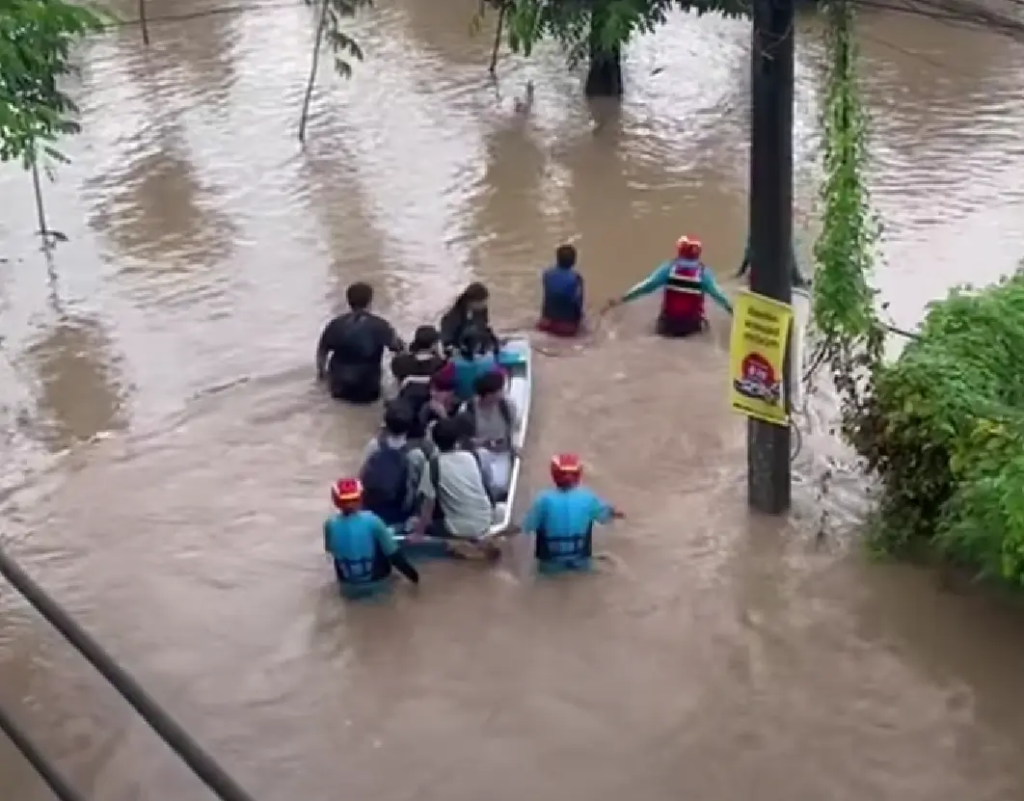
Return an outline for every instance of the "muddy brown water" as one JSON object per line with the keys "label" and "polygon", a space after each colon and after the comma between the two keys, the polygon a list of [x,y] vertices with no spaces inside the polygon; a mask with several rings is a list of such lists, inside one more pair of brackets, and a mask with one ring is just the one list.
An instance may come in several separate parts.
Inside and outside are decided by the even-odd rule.
{"label": "muddy brown water", "polygon": [[[0,172],[0,308],[4,542],[260,799],[606,799],[1000,801],[1024,797],[1023,625],[1019,613],[976,595],[946,592],[928,572],[869,563],[841,536],[816,542],[812,529],[823,507],[841,524],[854,521],[865,500],[859,482],[846,478],[827,499],[799,486],[793,525],[754,519],[745,511],[743,424],[724,407],[725,332],[721,316],[708,340],[668,345],[650,336],[653,300],[609,318],[594,346],[560,358],[540,358],[526,489],[544,485],[546,454],[568,448],[584,454],[591,483],[626,509],[630,518],[602,535],[602,570],[587,579],[538,581],[521,545],[497,568],[431,563],[418,592],[403,586],[379,605],[344,606],[335,595],[318,536],[329,481],[350,469],[377,418],[326,401],[311,383],[313,341],[351,279],[369,278],[379,290],[379,307],[407,329],[436,315],[468,279],[487,280],[502,322],[521,326],[537,305],[537,273],[561,239],[576,240],[595,303],[640,278],[684,231],[698,233],[723,276],[738,263],[746,231],[747,28],[739,22],[681,17],[629,49],[629,93],[621,109],[586,105],[557,52],[544,47],[532,62],[503,61],[497,88],[485,79],[490,37],[467,34],[472,1],[429,5],[397,0],[354,26],[369,56],[347,85],[327,75],[317,91],[307,150],[293,141],[314,21],[301,4],[157,25],[148,52],[130,27],[90,43],[81,80],[84,135],[67,145],[74,160],[45,191],[50,224],[70,237],[48,264],[38,250],[29,178],[12,167]],[[899,324],[912,327],[927,302],[961,279],[993,280],[1024,254],[1022,50],[1008,41],[910,17],[871,16],[862,22],[866,92],[875,120],[873,187],[887,230],[879,282]],[[0,591],[0,695],[88,796],[107,801],[210,798],[204,788],[64,643],[7,589]],[[821,41],[813,21],[802,24],[797,70],[797,203],[806,253],[815,220],[815,130],[822,76]],[[30,801],[50,797],[19,756],[0,741],[2,797]],[[824,434],[809,434],[798,468],[806,480],[836,451]],[[152,0],[150,15],[204,10],[203,0]],[[532,107],[522,109],[528,80],[536,86]]]}

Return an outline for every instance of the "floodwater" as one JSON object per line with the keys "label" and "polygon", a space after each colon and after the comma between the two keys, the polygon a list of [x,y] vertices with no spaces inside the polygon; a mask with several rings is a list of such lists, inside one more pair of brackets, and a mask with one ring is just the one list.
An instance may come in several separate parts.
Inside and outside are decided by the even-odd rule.
{"label": "floodwater", "polygon": [[[536,580],[521,544],[497,567],[432,562],[418,591],[403,585],[379,605],[343,605],[319,549],[329,481],[351,470],[376,418],[326,401],[312,383],[313,341],[354,278],[376,285],[379,307],[406,330],[437,315],[471,277],[488,281],[503,325],[521,328],[537,305],[537,273],[561,239],[578,242],[594,303],[638,280],[685,231],[703,237],[709,262],[725,276],[738,262],[745,234],[749,32],[741,22],[679,16],[628,51],[628,95],[620,109],[586,105],[556,51],[544,47],[530,63],[503,59],[497,88],[486,79],[490,34],[469,35],[472,0],[432,4],[392,0],[352,26],[369,55],[347,84],[323,72],[305,151],[295,137],[315,16],[298,2],[154,25],[148,51],[130,26],[90,43],[79,83],[84,129],[45,195],[49,225],[67,235],[49,265],[39,250],[30,178],[12,167],[1,172],[0,399],[5,448],[0,463],[5,545],[136,674],[259,800],[602,799],[1008,801],[1024,797],[1024,642],[1021,615],[977,594],[951,592],[925,571],[867,563],[843,532],[864,502],[859,482],[846,476],[825,498],[812,489],[831,449],[826,435],[807,436],[792,525],[749,517],[744,500],[744,425],[724,408],[725,321],[705,341],[667,344],[650,336],[655,301],[636,304],[607,319],[592,347],[539,359],[526,488],[544,486],[547,454],[569,448],[584,455],[591,482],[630,515],[602,536],[601,571],[587,578]],[[873,187],[887,231],[879,283],[899,325],[914,326],[926,302],[960,280],[992,280],[1024,255],[1023,50],[1009,41],[903,15],[863,19],[866,92],[875,120]],[[86,664],[8,590],[1,594],[0,697],[91,800],[208,799],[208,793]],[[813,21],[803,22],[798,60],[797,203],[807,252],[815,218],[815,123],[822,77],[821,41]],[[30,801],[50,797],[19,755],[0,741],[2,797]],[[203,11],[206,0],[150,0],[150,16]],[[814,537],[823,509],[839,533]]]}

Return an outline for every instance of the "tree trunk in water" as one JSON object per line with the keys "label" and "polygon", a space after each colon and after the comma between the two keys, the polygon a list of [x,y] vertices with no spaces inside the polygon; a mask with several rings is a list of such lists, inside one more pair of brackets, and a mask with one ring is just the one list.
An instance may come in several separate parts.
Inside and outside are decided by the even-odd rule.
{"label": "tree trunk in water", "polygon": [[590,24],[589,50],[590,60],[588,73],[585,85],[585,93],[587,97],[621,97],[623,93],[623,83],[621,65],[621,47],[618,43],[609,50],[602,40],[601,33],[605,20],[605,11],[599,2],[593,9]]}
{"label": "tree trunk in water", "polygon": [[623,93],[623,84],[621,64],[621,49],[617,47],[611,52],[592,52],[585,87],[585,93],[587,97],[621,97]]}

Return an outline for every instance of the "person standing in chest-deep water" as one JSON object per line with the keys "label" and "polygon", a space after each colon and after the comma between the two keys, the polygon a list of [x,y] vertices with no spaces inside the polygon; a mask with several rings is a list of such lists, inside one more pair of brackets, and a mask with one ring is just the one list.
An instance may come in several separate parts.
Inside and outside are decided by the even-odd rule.
{"label": "person standing in chest-deep water", "polygon": [[537,329],[557,336],[572,337],[578,334],[582,325],[584,316],[584,279],[576,269],[577,255],[576,249],[571,245],[565,244],[556,249],[555,265],[547,269],[543,274],[542,285],[543,294],[541,316],[537,325]]}
{"label": "person standing in chest-deep water", "polygon": [[316,363],[318,380],[327,379],[331,395],[335,398],[353,403],[366,404],[375,402],[380,398],[382,389],[382,359],[385,348],[397,353],[405,348],[390,323],[369,310],[374,296],[372,288],[366,283],[358,282],[347,287],[346,296],[350,311],[335,318],[328,323],[319,340],[316,357]]}
{"label": "person standing in chest-deep water", "polygon": [[685,337],[701,330],[705,322],[705,297],[709,296],[731,315],[732,305],[719,287],[710,270],[701,261],[702,248],[701,241],[684,236],[677,241],[677,257],[664,263],[620,298],[608,302],[606,310],[649,294],[659,289],[663,290],[662,308],[657,321],[657,333],[666,337]]}
{"label": "person standing in chest-deep water", "polygon": [[607,523],[624,515],[582,484],[582,463],[577,455],[563,454],[551,458],[551,473],[555,488],[541,491],[535,498],[524,519],[521,527],[524,533],[536,535],[535,556],[542,571],[565,569],[588,569],[592,556],[593,526],[597,523]]}
{"label": "person standing in chest-deep water", "polygon": [[[446,349],[459,349],[466,337],[471,331],[476,338],[486,337],[490,339],[494,339],[489,322],[489,291],[485,285],[474,281],[463,291],[452,306],[443,316],[440,323],[440,333],[442,344]],[[486,343],[488,347],[497,348],[499,344],[495,341]]]}
{"label": "person standing in chest-deep water", "polygon": [[383,588],[394,567],[413,583],[419,584],[419,574],[400,551],[392,533],[377,515],[362,509],[362,487],[358,479],[343,479],[332,485],[331,498],[339,512],[328,518],[324,525],[324,549],[332,558],[337,579],[345,596],[352,597],[368,595]]}

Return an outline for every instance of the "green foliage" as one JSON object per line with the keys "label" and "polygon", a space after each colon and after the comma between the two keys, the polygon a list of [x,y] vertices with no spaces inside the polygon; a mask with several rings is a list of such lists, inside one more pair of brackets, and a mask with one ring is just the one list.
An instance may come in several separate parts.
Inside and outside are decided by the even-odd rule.
{"label": "green foliage", "polygon": [[36,159],[39,149],[57,160],[65,160],[53,144],[62,135],[78,133],[79,127],[74,118],[78,110],[66,93],[61,90],[60,80],[73,71],[71,52],[73,47],[84,35],[102,30],[104,21],[101,15],[89,7],[59,0],[0,0],[0,162],[21,159],[27,167]]}
{"label": "green foliage", "polygon": [[814,317],[818,363],[828,363],[842,402],[843,433],[882,485],[872,546],[887,553],[928,552],[1024,588],[1024,373],[1019,364],[1024,350],[1024,271],[981,293],[962,287],[931,307],[918,338],[909,343],[895,363],[882,363],[883,328],[878,321],[870,278],[879,228],[872,214],[864,179],[866,159],[866,121],[858,90],[852,12],[847,0],[835,0],[826,7],[829,66],[822,119],[825,173],[823,230],[815,248]]}
{"label": "green foliage", "polygon": [[[343,24],[344,20],[355,16],[360,9],[372,5],[372,0],[321,0],[327,3],[324,13],[324,43],[333,54],[336,72],[343,78],[351,77],[351,60],[362,61],[365,55],[358,43],[344,31]],[[316,5],[315,0],[304,0],[309,5]]]}
{"label": "green foliage", "polygon": [[849,438],[860,417],[872,374],[881,361],[885,333],[875,310],[875,292],[870,281],[880,229],[872,213],[865,177],[867,158],[867,121],[857,81],[857,57],[852,8],[845,0],[837,0],[826,7],[826,39],[828,71],[821,119],[824,177],[821,193],[823,204],[823,229],[813,251],[817,265],[814,281],[813,320],[817,343],[815,363],[829,365],[842,405],[844,434]]}
{"label": "green foliage", "polygon": [[1024,271],[979,293],[958,289],[946,300],[932,306],[918,339],[909,344],[895,363],[876,368],[872,391],[852,440],[872,471],[880,478],[883,492],[875,544],[892,553],[923,548],[982,573],[1024,587],[1024,373],[1019,366],[1024,347]]}
{"label": "green foliage", "polygon": [[484,0],[481,6],[481,15],[486,7],[505,10],[509,49],[529,57],[538,42],[546,38],[554,39],[565,49],[571,67],[598,54],[615,52],[635,34],[651,32],[666,20],[669,12],[674,8],[693,10],[699,13],[716,12],[731,16],[741,16],[749,13],[749,3],[743,0],[579,0]]}

